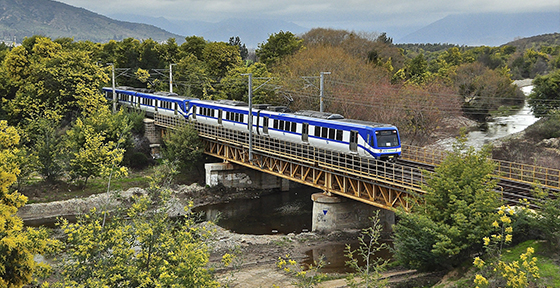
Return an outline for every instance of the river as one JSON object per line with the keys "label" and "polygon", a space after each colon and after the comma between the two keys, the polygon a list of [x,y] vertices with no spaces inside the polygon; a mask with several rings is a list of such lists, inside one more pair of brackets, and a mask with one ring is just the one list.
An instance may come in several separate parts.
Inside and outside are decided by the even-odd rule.
{"label": "river", "polygon": [[[471,131],[467,136],[467,145],[472,146],[478,149],[484,145],[506,136],[520,132],[537,121],[539,119],[532,115],[530,108],[526,102],[523,108],[513,115],[501,117],[496,117],[489,121],[487,129],[475,131]],[[526,96],[531,93],[533,86],[523,86],[521,89]]]}

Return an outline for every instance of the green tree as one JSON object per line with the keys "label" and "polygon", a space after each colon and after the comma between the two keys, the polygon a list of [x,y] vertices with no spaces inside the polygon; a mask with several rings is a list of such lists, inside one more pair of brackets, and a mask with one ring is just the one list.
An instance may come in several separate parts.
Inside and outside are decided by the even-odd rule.
{"label": "green tree", "polygon": [[216,77],[218,80],[224,77],[228,72],[241,64],[241,59],[239,50],[237,46],[231,46],[226,43],[222,42],[213,42],[207,44],[202,52],[202,57],[208,68],[208,73],[212,76]]}
{"label": "green tree", "polygon": [[272,75],[263,63],[253,63],[255,64],[245,67],[238,67],[230,71],[220,82],[221,86],[220,92],[223,96],[222,98],[241,101],[248,102],[248,83],[247,76],[242,75],[250,73],[253,75],[253,89],[259,86],[258,90],[253,91],[252,100],[254,104],[264,103],[273,104],[279,101],[275,97],[274,89],[270,89],[269,86],[260,86],[266,83],[272,85],[271,79]]}
{"label": "green tree", "polygon": [[62,280],[53,287],[210,287],[219,287],[218,282],[213,279],[212,275],[205,266],[209,259],[208,247],[204,243],[211,231],[202,226],[195,226],[191,211],[192,203],[184,209],[184,216],[177,219],[169,218],[172,213],[176,215],[176,211],[172,212],[170,208],[176,206],[168,185],[170,173],[175,173],[164,164],[161,168],[169,172],[159,173],[153,178],[146,195],[135,197],[131,207],[112,212],[94,209],[79,218],[75,225],[64,220],[60,225],[66,236],[66,256],[63,260]]}
{"label": "green tree", "polygon": [[287,56],[292,55],[303,48],[303,40],[296,37],[293,33],[280,31],[279,33],[273,34],[269,36],[266,43],[259,44],[256,53],[259,61],[263,63],[269,67],[277,63],[283,58]]}
{"label": "green tree", "polygon": [[170,133],[166,134],[163,140],[164,145],[162,151],[164,159],[166,159],[173,163],[182,170],[186,172],[191,170],[202,157],[203,155],[203,146],[197,132],[192,125],[184,125],[177,128]]}
{"label": "green tree", "polygon": [[207,44],[208,44],[206,40],[202,37],[195,36],[185,37],[185,41],[182,45],[181,43],[180,49],[182,53],[181,58],[185,57],[191,54],[197,58],[199,60],[203,60],[203,52]]}
{"label": "green tree", "polygon": [[239,48],[240,56],[242,60],[246,60],[249,54],[245,44],[241,42],[239,36],[234,37],[230,37],[229,42],[228,44],[232,46],[236,46]]}
{"label": "green tree", "polygon": [[25,205],[28,198],[16,191],[9,191],[12,184],[16,182],[17,177],[20,172],[17,161],[18,150],[16,146],[20,138],[14,127],[9,127],[3,119],[0,123],[0,287],[22,287],[32,281],[34,276],[45,276],[50,270],[50,266],[44,263],[37,263],[34,259],[34,255],[54,252],[58,246],[58,241],[49,239],[47,231],[43,228],[36,229],[32,228],[24,229],[22,219],[16,215],[18,209]]}
{"label": "green tree", "polygon": [[130,126],[125,114],[122,110],[115,114],[111,114],[105,106],[102,107],[105,108],[95,112],[82,118],[78,118],[72,128],[67,131],[67,148],[69,151],[69,171],[71,176],[75,179],[83,179],[85,186],[90,177],[108,176],[116,173],[115,177],[127,173],[125,168],[119,166],[123,158],[124,153],[127,140],[130,136]]}
{"label": "green tree", "polygon": [[405,265],[421,269],[441,267],[454,267],[470,257],[474,252],[481,251],[482,247],[481,240],[492,232],[492,223],[496,220],[495,211],[500,205],[500,195],[494,191],[497,182],[492,176],[495,166],[494,162],[489,159],[489,147],[477,152],[471,146],[466,150],[462,141],[451,154],[435,169],[435,173],[429,177],[423,189],[426,193],[423,199],[424,203],[419,205],[409,214],[400,211],[399,215],[403,220],[395,224],[395,257]]}
{"label": "green tree", "polygon": [[533,81],[534,87],[529,97],[528,103],[533,113],[537,117],[542,117],[548,115],[550,112],[560,108],[560,68],[554,72],[548,75],[542,76],[537,76]]}
{"label": "green tree", "polygon": [[44,111],[43,116],[34,117],[36,120],[30,123],[27,127],[26,133],[29,135],[27,145],[32,148],[37,158],[37,168],[40,174],[48,181],[55,181],[62,173],[65,167],[64,164],[64,135],[60,126],[61,117],[53,111]]}
{"label": "green tree", "polygon": [[70,121],[82,111],[97,105],[102,97],[98,91],[99,87],[109,79],[103,68],[95,64],[89,56],[89,52],[78,50],[65,50],[61,45],[43,37],[36,37],[32,43],[27,43],[12,51],[6,60],[5,64],[8,75],[17,87],[17,91],[13,99],[9,100],[5,108],[8,113],[9,120],[24,128],[30,122],[34,120],[33,116],[40,115],[43,110],[56,111],[56,113],[65,117]]}

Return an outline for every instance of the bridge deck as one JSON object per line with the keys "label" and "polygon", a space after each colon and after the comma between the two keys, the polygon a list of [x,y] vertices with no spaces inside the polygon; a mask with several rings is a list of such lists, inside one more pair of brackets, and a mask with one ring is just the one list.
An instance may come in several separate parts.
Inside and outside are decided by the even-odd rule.
{"label": "bridge deck", "polygon": [[[413,161],[413,166],[361,158],[353,154],[336,152],[320,149],[307,145],[283,141],[260,135],[253,134],[253,161],[249,161],[248,141],[249,133],[207,125],[196,122],[195,127],[205,145],[205,153],[241,165],[321,189],[327,192],[358,200],[385,209],[394,209],[401,206],[407,211],[423,192],[421,187],[425,182],[427,176],[422,174],[423,163],[432,168],[440,164],[445,157],[445,152],[427,150],[419,147],[403,145],[403,159]],[[496,160],[497,164],[495,175],[502,182],[506,180],[524,184],[521,188],[517,186],[515,191],[505,191],[502,184],[502,194],[514,199],[531,198],[529,190],[536,180],[547,189],[560,190],[560,170]],[[186,124],[185,119],[155,115],[155,124],[162,127],[171,128]]]}

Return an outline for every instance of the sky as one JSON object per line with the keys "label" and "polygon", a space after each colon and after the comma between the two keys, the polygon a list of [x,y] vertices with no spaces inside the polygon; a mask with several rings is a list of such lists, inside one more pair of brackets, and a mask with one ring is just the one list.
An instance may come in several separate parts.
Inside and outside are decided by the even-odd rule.
{"label": "sky", "polygon": [[307,28],[313,28],[320,27],[324,28],[347,29],[357,31],[387,31],[405,29],[412,27],[422,27],[441,19],[449,15],[460,14],[494,12],[509,13],[526,12],[560,12],[560,0],[430,0],[285,0],[281,1],[263,0],[97,0],[56,0],[70,5],[83,8],[103,15],[122,14],[133,14],[182,20],[197,20],[209,22],[217,22],[230,18],[252,18],[277,19],[291,22]]}

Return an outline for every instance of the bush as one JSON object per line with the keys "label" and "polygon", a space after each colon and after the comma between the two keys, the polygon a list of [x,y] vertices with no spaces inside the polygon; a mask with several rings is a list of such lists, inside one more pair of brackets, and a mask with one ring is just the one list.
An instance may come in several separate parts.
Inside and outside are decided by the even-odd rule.
{"label": "bush", "polygon": [[525,130],[525,134],[529,139],[533,139],[537,142],[544,139],[555,138],[560,137],[560,111],[556,111],[546,117],[539,119],[537,122],[530,126]]}

